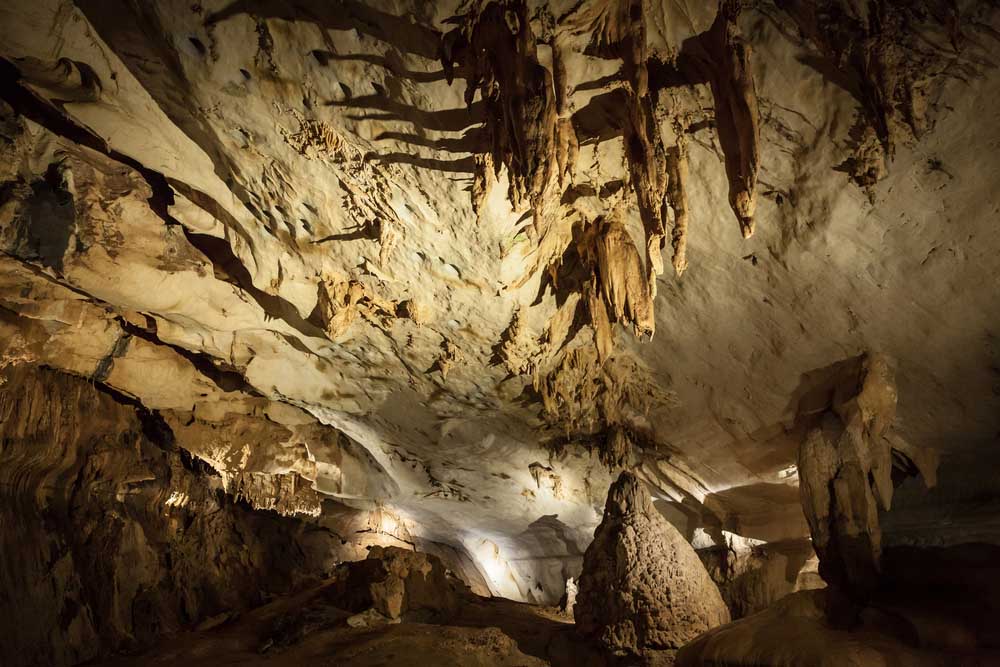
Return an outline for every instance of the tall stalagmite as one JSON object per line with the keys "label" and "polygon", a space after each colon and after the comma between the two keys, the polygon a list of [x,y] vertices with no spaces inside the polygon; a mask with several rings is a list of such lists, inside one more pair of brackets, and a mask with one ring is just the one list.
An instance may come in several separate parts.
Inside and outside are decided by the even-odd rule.
{"label": "tall stalagmite", "polygon": [[576,625],[581,634],[623,654],[640,654],[648,650],[675,650],[707,630],[729,621],[729,613],[717,588],[689,543],[654,507],[648,491],[634,474],[623,471],[609,490],[603,518],[585,555],[575,610]]}

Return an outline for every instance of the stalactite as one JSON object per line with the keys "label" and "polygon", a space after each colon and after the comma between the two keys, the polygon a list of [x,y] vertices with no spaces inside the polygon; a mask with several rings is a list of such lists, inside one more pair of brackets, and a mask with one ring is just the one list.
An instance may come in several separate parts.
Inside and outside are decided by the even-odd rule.
{"label": "stalactite", "polygon": [[642,261],[631,238],[621,222],[616,218],[607,218],[597,222],[596,252],[597,268],[602,296],[614,320],[630,327],[636,336],[652,336],[655,331],[655,322],[653,310],[653,298],[648,283],[643,281]]}
{"label": "stalactite", "polygon": [[556,140],[556,102],[551,73],[538,61],[536,42],[523,0],[499,0],[458,18],[463,24],[443,36],[440,52],[446,71],[451,71],[455,62],[463,63],[469,74],[465,95],[465,102],[471,106],[476,92],[480,92],[487,111],[487,122],[494,167],[506,166],[510,181],[509,197],[516,207],[527,201],[536,211],[536,227],[542,223],[537,212],[558,160],[554,160]]}
{"label": "stalactite", "polygon": [[724,154],[727,177],[729,181],[729,202],[738,220],[742,234],[746,238],[753,234],[757,195],[760,134],[757,96],[750,64],[750,47],[744,40],[737,24],[741,5],[740,0],[722,0],[712,27],[699,37],[703,52],[695,56],[711,85],[714,98],[716,126],[720,144]]}
{"label": "stalactite", "polygon": [[656,279],[663,271],[662,252],[666,236],[668,175],[666,156],[656,115],[656,93],[650,93],[648,81],[646,34],[641,0],[621,0],[619,14],[624,19],[618,39],[618,52],[623,62],[623,74],[628,87],[624,140],[632,188],[635,194],[646,239],[646,278],[651,296],[656,296]]}
{"label": "stalactite", "polygon": [[687,194],[688,164],[687,152],[683,142],[667,150],[667,165],[669,181],[668,198],[674,214],[674,222],[671,241],[673,250],[672,263],[678,277],[684,272],[688,265],[686,253],[688,229],[688,198]]}

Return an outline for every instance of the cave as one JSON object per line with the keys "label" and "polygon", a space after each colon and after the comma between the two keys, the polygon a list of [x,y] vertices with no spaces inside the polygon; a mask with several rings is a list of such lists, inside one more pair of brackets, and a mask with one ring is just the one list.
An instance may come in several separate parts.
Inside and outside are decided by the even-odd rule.
{"label": "cave", "polygon": [[1000,3],[996,0],[6,0],[0,4],[0,665],[271,665],[589,667],[991,667],[1000,661]]}

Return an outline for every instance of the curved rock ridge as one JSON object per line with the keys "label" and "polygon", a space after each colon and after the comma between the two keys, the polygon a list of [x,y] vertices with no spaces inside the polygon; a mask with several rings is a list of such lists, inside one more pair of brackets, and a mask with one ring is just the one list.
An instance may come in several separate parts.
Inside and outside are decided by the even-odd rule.
{"label": "curved rock ridge", "polygon": [[652,499],[640,480],[633,473],[623,472],[609,490],[604,516],[585,554],[574,613],[577,629],[583,636],[595,640],[616,652],[628,655],[641,655],[644,651],[677,649],[705,631],[729,621],[730,614],[719,592],[690,544],[653,508]]}

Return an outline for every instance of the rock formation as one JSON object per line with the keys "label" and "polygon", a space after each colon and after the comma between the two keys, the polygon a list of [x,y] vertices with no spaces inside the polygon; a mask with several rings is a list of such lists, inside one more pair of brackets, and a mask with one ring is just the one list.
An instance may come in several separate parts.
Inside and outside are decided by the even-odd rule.
{"label": "rock formation", "polygon": [[326,594],[339,607],[356,613],[372,609],[386,619],[397,621],[403,617],[409,620],[446,617],[456,611],[461,594],[468,594],[467,587],[448,575],[440,560],[434,556],[395,547],[375,547],[371,549],[366,560],[344,564],[336,575],[336,580]]}
{"label": "rock formation", "polygon": [[817,412],[815,406],[800,406],[800,418],[808,423],[805,438],[799,450],[798,468],[803,508],[810,527],[813,545],[820,560],[820,573],[837,593],[841,592],[863,604],[878,584],[881,553],[881,529],[879,523],[879,510],[888,511],[891,507],[895,473],[919,473],[930,485],[934,484],[936,463],[921,452],[916,452],[899,439],[891,440],[889,431],[896,416],[897,392],[889,360],[882,356],[869,354],[842,365],[824,391],[829,397],[829,407]]}
{"label": "rock formation", "polygon": [[[0,618],[30,617],[21,636],[0,644],[0,663],[67,662],[145,646],[165,633],[219,622],[219,632],[268,595],[285,596],[341,562],[366,560],[371,546],[433,553],[477,594],[538,604],[530,622],[498,601],[465,605],[485,625],[500,606],[524,656],[490,634],[506,660],[550,660],[546,643],[569,629],[551,625],[542,639],[522,630],[550,612],[577,578],[613,479],[624,469],[643,481],[655,508],[702,557],[735,616],[752,613],[799,587],[800,546],[813,535],[838,629],[891,608],[914,637],[941,636],[967,653],[990,648],[987,562],[1000,535],[997,436],[1000,431],[1000,247],[995,206],[1000,6],[993,0],[802,0],[674,2],[643,0],[143,0],[9,0],[0,3],[0,372],[14,441],[0,441],[0,492],[29,507],[0,532],[25,536],[26,554],[4,555]],[[899,591],[915,591],[907,556],[938,577],[922,599],[900,602]],[[376,632],[427,647],[431,632],[404,621]],[[954,635],[921,620],[937,605],[962,622]],[[55,386],[61,405],[40,411],[35,386]],[[43,429],[21,423],[35,413],[53,417]],[[308,637],[287,655],[310,660]],[[75,410],[108,427],[103,440]],[[869,349],[893,359],[891,377]],[[470,629],[447,626],[459,647]]]}
{"label": "rock formation", "polygon": [[[823,590],[792,593],[760,612],[707,633],[684,648],[677,656],[677,665],[753,664],[770,665],[821,664],[892,664],[949,665],[955,653],[969,659],[969,664],[991,664],[997,660],[995,634],[986,628],[1000,618],[991,599],[993,585],[975,592],[960,582],[984,582],[996,574],[996,566],[984,565],[996,547],[980,545],[948,549],[897,548],[888,558],[882,547],[881,515],[890,510],[894,487],[908,475],[920,475],[930,487],[935,483],[937,462],[931,454],[909,445],[892,433],[898,396],[890,362],[883,356],[867,354],[816,372],[799,402],[797,432],[803,435],[798,467],[802,504],[819,562],[818,571],[828,586]],[[952,573],[944,586],[937,580],[942,572]],[[903,565],[908,558],[923,562],[923,566]]]}
{"label": "rock formation", "polygon": [[764,665],[773,666],[814,665],[818,667],[884,665],[912,665],[916,667],[933,667],[946,664],[946,655],[922,652],[892,637],[847,632],[833,629],[827,624],[824,611],[826,590],[795,593],[785,597],[767,609],[736,623],[718,628],[700,637],[680,650],[675,663],[677,667],[694,667],[712,665]]}
{"label": "rock formation", "polygon": [[750,47],[742,37],[737,23],[742,3],[738,0],[722,0],[711,28],[699,37],[689,56],[694,65],[711,84],[715,105],[719,142],[724,154],[729,186],[729,201],[744,237],[748,237],[753,233],[756,208],[760,137],[758,103],[750,61]]}
{"label": "rock formation", "polygon": [[609,490],[604,516],[585,555],[574,612],[577,628],[581,634],[625,655],[641,655],[644,651],[678,649],[694,637],[729,620],[729,613],[718,591],[690,544],[654,509],[648,492],[633,474],[624,471]]}
{"label": "rock formation", "polygon": [[[339,562],[364,555],[364,535],[349,535],[341,521],[313,522],[291,516],[298,508],[290,503],[296,494],[273,488],[229,490],[243,500],[231,498],[218,471],[179,448],[172,429],[157,412],[120,402],[119,396],[62,373],[17,362],[0,371],[0,535],[6,547],[0,556],[0,577],[6,593],[0,616],[2,626],[19,629],[3,642],[3,657],[12,664],[73,664],[115,652],[140,650],[162,636],[222,615],[232,615],[276,595],[291,593],[327,577]],[[454,608],[448,591],[465,586],[449,581],[439,558],[393,547],[373,547],[369,555],[387,576],[371,586],[377,609],[394,618],[409,610]],[[269,498],[281,501],[272,509],[288,513],[254,511],[253,506]]]}
{"label": "rock formation", "polygon": [[806,539],[761,543],[732,536],[728,538],[725,546],[717,546],[697,549],[698,554],[719,590],[734,620],[759,612],[789,594],[802,590],[810,590],[827,586],[818,573],[818,561],[810,541]]}
{"label": "rock formation", "polygon": [[0,610],[4,627],[19,629],[4,640],[5,661],[17,656],[15,664],[75,664],[110,652],[140,647],[163,635],[217,614],[262,603],[266,595],[286,593],[325,576],[335,563],[342,542],[335,534],[277,514],[259,514],[225,496],[217,473],[177,448],[167,427],[156,413],[123,405],[80,379],[20,364],[6,368],[0,388],[0,486],[3,550],[0,566],[6,601]]}
{"label": "rock formation", "polygon": [[578,584],[571,576],[566,582],[566,591],[564,597],[560,602],[560,610],[571,618],[574,618],[575,608],[578,591]]}

